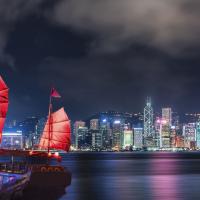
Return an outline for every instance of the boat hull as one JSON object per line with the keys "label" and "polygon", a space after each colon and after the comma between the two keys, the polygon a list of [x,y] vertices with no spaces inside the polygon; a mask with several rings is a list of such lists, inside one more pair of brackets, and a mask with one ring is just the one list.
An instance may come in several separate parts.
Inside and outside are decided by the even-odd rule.
{"label": "boat hull", "polygon": [[63,196],[66,192],[66,188],[71,184],[71,173],[67,170],[64,168],[59,166],[39,165],[34,165],[36,166],[32,166],[32,172],[29,183],[28,184],[24,192],[23,199],[36,200],[34,199],[41,200],[47,199],[50,200],[56,200]]}

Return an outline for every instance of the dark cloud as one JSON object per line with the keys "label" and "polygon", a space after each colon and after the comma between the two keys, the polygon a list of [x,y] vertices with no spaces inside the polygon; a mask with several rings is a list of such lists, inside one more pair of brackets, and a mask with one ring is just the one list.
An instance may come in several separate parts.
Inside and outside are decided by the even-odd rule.
{"label": "dark cloud", "polygon": [[55,6],[53,18],[57,22],[65,26],[70,26],[77,30],[93,32],[97,34],[98,38],[97,42],[92,45],[98,51],[114,52],[129,47],[132,42],[139,41],[144,44],[148,44],[171,53],[183,53],[186,49],[190,48],[194,45],[199,45],[200,33],[200,25],[199,21],[200,13],[199,11],[200,7],[200,2],[197,0],[144,0],[103,0],[99,1],[89,0],[63,0]]}
{"label": "dark cloud", "polygon": [[0,59],[1,63],[5,63],[9,66],[14,70],[16,70],[16,67],[14,65],[14,58],[5,51],[10,32],[14,31],[15,27],[15,23],[19,20],[22,20],[29,15],[30,15],[36,12],[39,7],[46,0],[27,0],[29,1],[23,0],[0,0]]}

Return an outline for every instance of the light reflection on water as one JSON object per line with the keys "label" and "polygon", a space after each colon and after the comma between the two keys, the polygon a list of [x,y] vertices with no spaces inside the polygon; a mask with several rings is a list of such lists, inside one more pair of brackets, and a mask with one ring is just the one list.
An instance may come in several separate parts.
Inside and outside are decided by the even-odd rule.
{"label": "light reflection on water", "polygon": [[113,158],[111,153],[110,158],[106,156],[105,160],[103,155],[100,155],[100,159],[82,159],[78,156],[72,157],[65,161],[65,165],[72,171],[72,185],[67,189],[67,193],[59,200],[86,200],[90,199],[101,200],[134,200],[132,199],[140,200],[145,199],[156,200],[199,199],[200,193],[199,185],[200,185],[200,159],[184,159],[184,157],[180,159],[173,156],[172,157],[168,156],[164,159],[160,158],[146,159],[133,159],[125,154],[117,159],[117,157]]}
{"label": "light reflection on water", "polygon": [[[181,192],[180,193],[181,188],[179,188],[179,178],[178,176],[179,168],[177,164],[177,161],[173,159],[168,159],[164,160],[152,160],[150,163],[150,174],[155,174],[157,175],[149,176],[149,183],[150,189],[152,196],[153,199],[158,200],[162,199],[163,200],[173,200],[182,199]],[[156,173],[157,169],[159,173]]]}

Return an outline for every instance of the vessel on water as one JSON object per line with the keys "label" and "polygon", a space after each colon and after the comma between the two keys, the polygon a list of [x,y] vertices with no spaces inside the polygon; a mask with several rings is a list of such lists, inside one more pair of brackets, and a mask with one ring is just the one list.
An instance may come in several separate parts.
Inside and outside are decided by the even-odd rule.
{"label": "vessel on water", "polygon": [[[32,162],[31,164],[32,170],[32,174],[31,178],[30,185],[34,187],[40,185],[43,187],[46,186],[50,187],[51,186],[55,187],[59,186],[63,186],[69,185],[69,177],[67,180],[66,178],[69,173],[64,167],[62,167],[60,163],[62,159],[58,152],[61,151],[68,152],[70,148],[71,140],[71,136],[70,121],[63,107],[53,113],[52,98],[59,98],[61,97],[57,91],[53,87],[50,94],[49,111],[47,120],[41,137],[38,145],[38,149],[29,153]],[[51,159],[55,159],[58,161],[57,164],[51,165]],[[38,161],[39,158],[41,160],[41,164],[37,162],[35,164],[34,160]],[[54,180],[49,182],[48,179]],[[38,183],[39,178],[40,182]]]}
{"label": "vessel on water", "polygon": [[[0,157],[6,156],[10,158],[10,160],[2,163],[0,163],[0,174],[4,178],[0,178],[0,179],[5,180],[4,176],[13,179],[17,180],[15,182],[11,181],[10,184],[2,184],[5,182],[3,180],[0,186],[0,197],[3,197],[3,194],[12,195],[16,194],[16,192],[22,191],[25,189],[27,195],[34,191],[44,190],[53,187],[55,195],[57,191],[60,194],[65,192],[66,187],[71,184],[71,173],[60,164],[61,160],[61,156],[59,155],[58,151],[63,151],[68,152],[70,148],[71,136],[70,121],[63,107],[57,111],[53,112],[52,102],[52,98],[59,98],[60,96],[57,91],[53,88],[50,95],[49,110],[48,118],[43,131],[40,141],[36,150],[16,150],[0,149]],[[9,101],[8,96],[9,89],[0,75],[0,144],[2,139],[2,133],[5,121],[8,108]],[[14,161],[14,157],[19,157],[24,158],[20,161]],[[55,165],[51,161],[56,159],[58,161]],[[7,187],[10,190],[6,190]],[[21,170],[24,168],[25,170]]]}
{"label": "vessel on water", "polygon": [[[26,186],[30,179],[31,172],[27,165],[23,163],[15,163],[13,160],[13,155],[11,155],[11,159],[8,161],[1,163],[0,164],[0,198],[3,199],[8,199],[13,198],[16,196],[20,195],[23,190]],[[0,77],[0,144],[2,140],[2,133],[5,122],[6,116],[8,109],[9,100],[8,97],[9,93],[9,89],[3,80],[1,76]],[[6,155],[6,151],[0,150],[0,155],[1,157]],[[7,153],[10,155],[8,152]]]}

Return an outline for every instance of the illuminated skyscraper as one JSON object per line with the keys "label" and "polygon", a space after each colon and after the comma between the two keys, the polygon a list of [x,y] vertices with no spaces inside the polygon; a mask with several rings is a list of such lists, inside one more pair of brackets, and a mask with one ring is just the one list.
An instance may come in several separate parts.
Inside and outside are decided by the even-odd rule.
{"label": "illuminated skyscraper", "polygon": [[101,134],[100,130],[90,130],[92,135],[92,148],[95,149],[101,149],[102,147],[102,132]]}
{"label": "illuminated skyscraper", "polygon": [[166,120],[166,124],[170,126],[172,125],[172,109],[170,108],[162,108],[162,119]]}
{"label": "illuminated skyscraper", "polygon": [[143,146],[143,135],[142,137],[143,133],[143,128],[134,128],[134,147],[137,148],[142,148]]}
{"label": "illuminated skyscraper", "polygon": [[23,121],[19,122],[17,126],[18,128],[18,129],[22,130],[22,132],[24,140],[24,146],[27,148],[32,148],[36,143],[37,145],[38,138],[39,136],[37,134],[37,130],[38,118],[36,117],[29,117],[27,118]]}
{"label": "illuminated skyscraper", "polygon": [[166,122],[162,125],[162,135],[161,133],[162,140],[162,147],[167,147],[167,148],[171,146],[170,144],[171,144],[170,140],[171,140],[170,136],[171,136],[170,132],[171,134],[172,118],[172,109],[170,108],[162,108],[162,120]]}
{"label": "illuminated skyscraper", "polygon": [[85,127],[85,122],[81,121],[76,121],[74,124],[73,130],[73,134],[75,139],[75,147],[78,148],[78,131],[80,128]]}
{"label": "illuminated skyscraper", "polygon": [[102,147],[105,149],[111,149],[112,145],[112,130],[110,126],[110,122],[107,121],[107,119],[102,119],[100,123],[100,132],[102,135]]}
{"label": "illuminated skyscraper", "polygon": [[122,143],[123,147],[124,148],[126,149],[129,148],[129,150],[132,145],[133,147],[133,131],[131,130],[124,130],[123,133],[123,145]]}
{"label": "illuminated skyscraper", "polygon": [[88,133],[88,128],[86,127],[79,127],[77,133],[77,145],[78,149],[84,149],[89,148],[89,144],[87,142],[87,138],[86,140]]}
{"label": "illuminated skyscraper", "polygon": [[194,123],[187,123],[189,124],[185,124],[183,127],[183,132],[185,147],[192,149],[194,149],[196,145],[196,124]]}
{"label": "illuminated skyscraper", "polygon": [[153,132],[154,134],[153,125],[153,110],[152,106],[151,99],[152,98],[148,97],[146,103],[146,105],[144,109],[144,145],[147,146],[152,146],[149,144],[152,144],[153,138]]}
{"label": "illuminated skyscraper", "polygon": [[99,128],[99,119],[91,119],[90,122],[90,130],[98,130]]}
{"label": "illuminated skyscraper", "polygon": [[200,122],[197,122],[196,125],[196,140],[197,148],[200,148]]}
{"label": "illuminated skyscraper", "polygon": [[123,132],[122,126],[122,122],[119,120],[115,120],[113,123],[113,131],[112,129],[113,133],[112,131],[113,135],[112,133],[113,137],[112,146],[117,149],[120,149],[122,146],[122,130]]}
{"label": "illuminated skyscraper", "polygon": [[12,132],[3,132],[2,137],[2,143],[0,145],[1,148],[14,149],[22,149],[23,147],[23,138],[22,131],[14,131]]}

